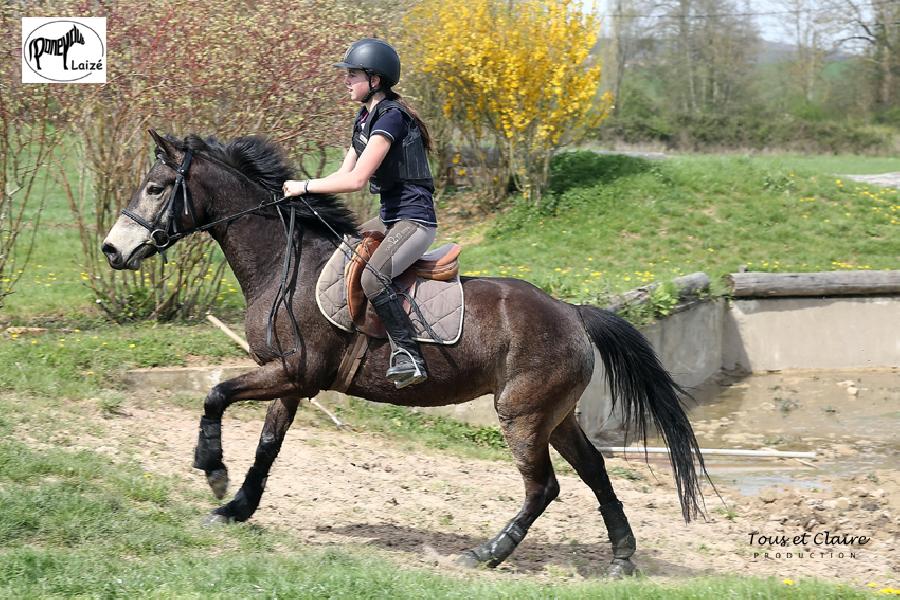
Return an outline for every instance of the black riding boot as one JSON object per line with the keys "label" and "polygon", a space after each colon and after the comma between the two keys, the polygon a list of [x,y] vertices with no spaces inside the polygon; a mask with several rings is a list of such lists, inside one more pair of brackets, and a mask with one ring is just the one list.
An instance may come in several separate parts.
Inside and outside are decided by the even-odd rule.
{"label": "black riding boot", "polygon": [[419,344],[414,338],[414,330],[409,318],[403,309],[400,297],[391,290],[385,290],[370,300],[373,308],[384,324],[391,344],[392,351],[390,359],[390,367],[385,376],[393,382],[398,389],[424,381],[427,377],[425,362],[420,352]]}

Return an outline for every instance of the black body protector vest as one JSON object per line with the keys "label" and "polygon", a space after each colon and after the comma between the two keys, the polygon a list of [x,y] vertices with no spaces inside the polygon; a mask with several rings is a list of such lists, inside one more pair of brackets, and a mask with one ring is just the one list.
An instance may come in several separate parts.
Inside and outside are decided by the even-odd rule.
{"label": "black body protector vest", "polygon": [[399,184],[406,183],[422,185],[433,190],[433,179],[429,166],[421,131],[416,121],[401,103],[391,100],[382,100],[375,107],[373,113],[368,116],[364,125],[360,127],[359,118],[365,109],[361,109],[354,123],[352,144],[358,159],[363,153],[374,125],[384,112],[393,107],[402,112],[410,129],[400,144],[392,143],[390,149],[379,167],[370,179],[370,192],[376,194],[389,190]]}

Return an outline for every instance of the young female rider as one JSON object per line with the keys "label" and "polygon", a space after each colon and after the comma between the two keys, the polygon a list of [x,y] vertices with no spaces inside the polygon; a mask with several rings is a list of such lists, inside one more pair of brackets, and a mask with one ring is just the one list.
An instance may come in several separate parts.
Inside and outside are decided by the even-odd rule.
{"label": "young female rider", "polygon": [[334,66],[347,69],[345,80],[351,99],[363,103],[354,123],[351,147],[338,171],[324,178],[299,181],[289,180],[284,183],[283,190],[286,196],[314,193],[337,193],[359,191],[369,181],[371,193],[379,193],[381,200],[380,216],[360,226],[362,231],[381,231],[386,236],[368,263],[385,277],[380,278],[368,269],[363,271],[362,286],[375,311],[383,321],[391,344],[391,365],[386,375],[399,388],[421,382],[428,376],[412,326],[395,291],[380,280],[388,281],[399,275],[422,255],[433,242],[436,234],[436,218],[433,201],[434,188],[426,154],[430,147],[430,139],[425,125],[391,88],[398,83],[400,75],[400,58],[389,44],[377,39],[362,39],[351,45],[342,61]]}

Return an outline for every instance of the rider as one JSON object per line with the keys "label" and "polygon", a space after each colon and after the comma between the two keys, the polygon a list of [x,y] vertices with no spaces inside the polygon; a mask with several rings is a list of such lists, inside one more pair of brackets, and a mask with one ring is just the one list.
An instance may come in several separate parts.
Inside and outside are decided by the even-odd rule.
{"label": "rider", "polygon": [[390,365],[386,375],[399,388],[421,382],[428,376],[412,324],[393,286],[383,283],[398,276],[424,253],[435,239],[437,223],[433,200],[434,186],[427,159],[431,144],[427,128],[419,117],[392,88],[400,79],[400,59],[393,47],[381,40],[366,38],[352,44],[336,67],[347,69],[345,80],[351,100],[363,103],[354,122],[351,145],[339,170],[324,178],[285,182],[283,188],[285,196],[313,193],[336,193],[359,191],[369,182],[371,193],[381,194],[380,215],[362,225],[360,231],[379,231],[385,234],[384,240],[369,259],[369,265],[381,274],[381,278],[369,269],[363,271],[361,287],[384,324],[392,349]]}

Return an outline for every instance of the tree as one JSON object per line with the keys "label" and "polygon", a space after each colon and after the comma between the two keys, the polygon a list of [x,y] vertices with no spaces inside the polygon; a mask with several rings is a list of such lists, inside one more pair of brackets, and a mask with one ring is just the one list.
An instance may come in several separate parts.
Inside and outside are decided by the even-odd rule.
{"label": "tree", "polygon": [[813,102],[815,93],[819,85],[826,52],[822,27],[822,21],[812,5],[816,4],[811,0],[782,0],[779,6],[784,10],[786,18],[782,23],[784,30],[792,36],[796,55],[791,69],[785,73],[787,86],[791,89],[793,94],[807,103]]}
{"label": "tree", "polygon": [[596,12],[584,12],[574,0],[524,0],[513,2],[497,0],[425,0],[411,11],[407,23],[412,36],[408,49],[415,65],[443,100],[443,113],[451,120],[460,136],[486,159],[491,148],[499,152],[501,170],[486,176],[494,198],[504,197],[509,179],[537,205],[548,182],[551,155],[557,148],[577,141],[609,115],[613,97],[598,93],[602,65],[589,57],[600,31]]}
{"label": "tree", "polygon": [[737,3],[731,0],[679,0],[661,4],[661,34],[671,40],[671,50],[663,54],[659,72],[664,78],[666,87],[674,94],[678,109],[682,114],[692,115],[727,112],[748,99],[758,33],[750,20],[740,17],[741,11]]}
{"label": "tree", "polygon": [[900,1],[874,2],[870,4],[865,4],[856,0],[843,0],[851,33],[840,41],[845,42],[864,42],[866,49],[866,55],[871,67],[871,82],[874,94],[876,111],[887,111],[895,108],[900,97]]}
{"label": "tree", "polygon": [[612,62],[615,70],[607,69],[604,78],[610,80],[608,84],[615,99],[614,115],[622,111],[627,100],[623,93],[626,75],[642,57],[648,56],[655,46],[652,34],[654,20],[653,12],[656,8],[656,0],[614,0],[613,13],[610,17],[612,34],[612,59],[604,62]]}

